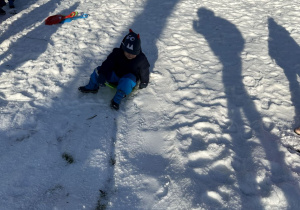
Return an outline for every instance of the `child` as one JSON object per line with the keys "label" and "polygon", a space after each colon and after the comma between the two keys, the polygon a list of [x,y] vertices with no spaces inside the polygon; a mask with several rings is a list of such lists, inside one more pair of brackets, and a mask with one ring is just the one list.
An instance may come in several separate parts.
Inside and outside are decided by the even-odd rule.
{"label": "child", "polygon": [[80,92],[87,93],[97,93],[99,88],[105,86],[105,82],[108,82],[117,85],[117,90],[115,95],[111,101],[111,107],[118,110],[122,99],[131,93],[134,87],[137,85],[138,81],[140,82],[139,89],[146,88],[149,82],[149,69],[150,65],[145,55],[141,49],[141,42],[139,34],[134,33],[130,28],[129,33],[124,38],[119,48],[114,48],[112,52],[103,63],[94,70],[90,77],[89,83],[85,86],[82,86],[78,88]]}
{"label": "child", "polygon": [[[6,5],[6,4],[5,0],[0,0],[0,15],[4,15],[7,13],[1,8]],[[14,4],[14,0],[9,0],[9,7],[11,8],[15,8]]]}

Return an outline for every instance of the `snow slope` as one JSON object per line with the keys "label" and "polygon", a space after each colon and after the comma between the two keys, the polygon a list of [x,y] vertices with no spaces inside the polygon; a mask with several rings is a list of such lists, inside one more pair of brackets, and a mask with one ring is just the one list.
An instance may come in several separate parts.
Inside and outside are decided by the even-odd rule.
{"label": "snow slope", "polygon": [[[19,14],[0,16],[0,175],[0,209],[192,209],[300,209],[300,179],[299,137],[293,133],[293,128],[300,125],[299,77],[300,69],[300,9],[298,1],[268,0],[220,0],[216,1],[180,0],[74,0],[29,0],[15,2]],[[151,65],[151,82],[146,89],[136,91],[124,100],[118,112],[109,109],[109,103],[114,94],[114,90],[107,88],[100,89],[99,94],[83,94],[78,92],[77,87],[86,84],[92,71],[103,61],[113,48],[118,46],[130,27],[141,35],[143,51],[147,56]],[[74,10],[90,14],[88,18],[51,26],[44,25],[45,17],[57,14],[68,14]]]}

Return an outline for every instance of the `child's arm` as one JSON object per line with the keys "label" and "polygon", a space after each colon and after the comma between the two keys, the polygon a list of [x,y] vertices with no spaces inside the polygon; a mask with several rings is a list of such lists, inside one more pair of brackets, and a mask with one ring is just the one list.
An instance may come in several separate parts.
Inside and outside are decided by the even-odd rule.
{"label": "child's arm", "polygon": [[150,66],[147,60],[145,61],[147,62],[144,62],[140,70],[140,83],[139,88],[141,89],[146,88],[149,82],[149,73],[150,75],[149,68]]}

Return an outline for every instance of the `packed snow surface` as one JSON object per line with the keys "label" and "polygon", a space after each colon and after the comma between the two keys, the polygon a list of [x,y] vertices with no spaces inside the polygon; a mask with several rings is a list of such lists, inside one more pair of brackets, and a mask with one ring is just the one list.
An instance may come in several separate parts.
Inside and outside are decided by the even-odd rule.
{"label": "packed snow surface", "polygon": [[[296,209],[300,209],[300,138],[292,130],[300,124],[300,46],[300,8],[298,0],[118,0],[19,0],[15,1],[17,14],[11,15],[7,6],[2,8],[8,13],[0,18],[0,208],[5,210],[54,209],[109,209],[114,210],[157,209],[162,210],[219,209]],[[142,47],[151,65],[150,83],[146,89],[136,90],[123,101],[119,111],[112,110],[108,105],[116,90],[102,87],[97,94],[83,94],[76,89],[87,83],[92,72],[122,40],[130,28],[141,35]],[[59,14],[67,15],[73,11],[88,13],[88,19],[78,19],[68,23],[49,26],[43,23],[48,16]]]}

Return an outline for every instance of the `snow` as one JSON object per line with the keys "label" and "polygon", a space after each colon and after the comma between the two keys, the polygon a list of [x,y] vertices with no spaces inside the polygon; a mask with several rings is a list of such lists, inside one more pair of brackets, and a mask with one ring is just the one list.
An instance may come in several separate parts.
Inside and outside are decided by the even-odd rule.
{"label": "snow", "polygon": [[[8,14],[0,17],[0,175],[0,209],[10,210],[19,209],[270,209],[300,209],[300,181],[300,147],[299,138],[292,130],[300,124],[299,76],[300,70],[300,9],[298,1],[244,0],[199,1],[195,0],[72,0],[29,0],[15,2],[17,15]],[[103,88],[96,94],[81,94],[76,88],[86,84],[92,72],[121,41],[130,28],[141,34],[142,47],[151,65],[151,81],[146,89],[135,91],[123,101],[119,112],[113,110],[108,106],[115,90]],[[90,17],[59,25],[47,26],[43,22],[49,15],[62,14],[66,15],[73,11],[86,12]]]}

